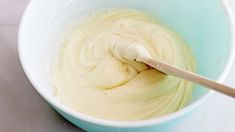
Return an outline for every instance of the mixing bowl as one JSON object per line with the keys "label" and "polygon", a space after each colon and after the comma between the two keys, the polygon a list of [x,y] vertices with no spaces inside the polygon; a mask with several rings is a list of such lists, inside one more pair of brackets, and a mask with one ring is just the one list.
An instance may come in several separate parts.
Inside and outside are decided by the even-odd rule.
{"label": "mixing bowl", "polygon": [[196,85],[191,102],[183,109],[168,115],[149,120],[141,121],[127,122],[109,121],[92,117],[75,111],[62,104],[56,99],[52,93],[53,88],[50,82],[51,68],[56,55],[64,36],[71,30],[75,24],[96,10],[114,8],[132,8],[145,11],[155,17],[167,25],[171,29],[182,36],[192,49],[197,62],[197,73],[207,77],[213,79],[223,82],[232,64],[234,54],[233,31],[234,31],[232,15],[226,1],[214,0],[138,0],[65,0],[32,0],[25,11],[20,27],[19,34],[19,55],[24,70],[29,79],[41,96],[57,111],[63,116],[74,124],[88,131],[98,131],[102,132],[109,131],[131,131],[135,132],[142,131],[162,131],[166,130],[180,121],[185,117],[190,118],[189,114],[210,96],[213,92],[206,89],[200,86]]}

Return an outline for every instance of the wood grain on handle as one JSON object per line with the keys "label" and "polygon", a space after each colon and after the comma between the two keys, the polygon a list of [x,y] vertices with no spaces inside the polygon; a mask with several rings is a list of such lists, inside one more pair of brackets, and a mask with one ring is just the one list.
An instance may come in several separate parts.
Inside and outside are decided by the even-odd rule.
{"label": "wood grain on handle", "polygon": [[219,92],[235,98],[235,89],[225,85],[218,83],[214,81],[201,76],[191,72],[181,69],[171,65],[167,64],[166,63],[151,59],[147,59],[144,61],[143,62],[164,73],[170,75],[181,78],[185,80],[186,80],[203,85],[204,86]]}

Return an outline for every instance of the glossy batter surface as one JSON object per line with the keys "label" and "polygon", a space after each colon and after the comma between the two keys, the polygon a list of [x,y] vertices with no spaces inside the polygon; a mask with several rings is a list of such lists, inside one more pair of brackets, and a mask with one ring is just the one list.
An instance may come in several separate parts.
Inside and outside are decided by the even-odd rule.
{"label": "glossy batter surface", "polygon": [[[136,53],[124,54],[120,54],[123,49],[127,51],[133,48],[140,50],[139,45],[147,50],[149,55],[155,59],[161,60],[166,62],[188,70],[193,71],[195,66],[193,56],[189,49],[181,38],[167,29],[166,27],[156,21],[151,17],[141,12],[134,10],[121,9],[102,12],[92,15],[82,22],[66,37],[65,41],[56,61],[52,76],[53,80],[53,85],[55,89],[55,94],[62,103],[75,110],[81,113],[100,118],[110,120],[126,121],[143,120],[165,115],[176,111],[185,106],[190,99],[192,91],[192,83],[170,76],[161,73],[144,64],[127,58],[132,57]],[[120,48],[120,45],[130,45],[130,49],[126,48]],[[146,57],[144,53],[138,57]],[[122,50],[117,52],[117,50]]]}

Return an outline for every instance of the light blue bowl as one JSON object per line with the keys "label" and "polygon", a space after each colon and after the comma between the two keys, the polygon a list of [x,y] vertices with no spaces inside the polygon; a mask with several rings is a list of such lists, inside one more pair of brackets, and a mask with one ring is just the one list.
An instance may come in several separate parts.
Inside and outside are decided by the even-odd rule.
{"label": "light blue bowl", "polygon": [[22,65],[29,79],[35,87],[35,88],[42,96],[46,100],[62,115],[67,119],[76,125],[86,130],[99,132],[112,131],[131,131],[135,132],[142,131],[163,131],[173,126],[187,116],[194,109],[207,99],[213,92],[209,91],[202,87],[196,86],[191,103],[180,111],[158,118],[150,120],[134,122],[118,122],[99,119],[78,113],[60,103],[52,94],[52,87],[49,80],[50,76],[51,67],[61,40],[63,37],[71,27],[85,16],[94,11],[101,8],[123,7],[139,9],[149,13],[158,18],[173,30],[182,36],[192,48],[196,58],[198,66],[198,73],[204,76],[223,82],[232,64],[234,53],[233,32],[234,30],[231,12],[225,1],[215,0],[117,0],[49,0],[33,0],[30,3],[23,17],[20,28],[19,37],[19,53]]}

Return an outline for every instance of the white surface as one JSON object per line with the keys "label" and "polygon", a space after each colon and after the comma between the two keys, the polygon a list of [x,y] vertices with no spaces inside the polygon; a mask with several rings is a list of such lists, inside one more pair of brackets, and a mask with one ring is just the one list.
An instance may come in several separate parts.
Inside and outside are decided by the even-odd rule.
{"label": "white surface", "polygon": [[[227,132],[235,132],[235,100],[229,97],[217,93],[212,97],[197,110],[182,122],[177,126],[170,131],[171,132]],[[20,17],[24,7],[28,0],[0,0],[0,28],[5,30],[0,30],[1,36],[0,34],[0,39],[9,39],[10,42],[13,39],[17,39],[15,38],[10,37],[13,28],[15,34],[19,21]],[[235,87],[235,62],[224,84],[232,85],[231,86]],[[235,0],[228,0],[234,12],[235,12]],[[52,124],[57,124],[56,123],[60,124],[62,121],[58,122],[58,120],[54,120]],[[74,131],[74,129],[68,128],[68,131]],[[36,130],[28,128],[31,126],[28,126],[27,130]],[[53,130],[51,129],[40,129],[43,130]],[[34,123],[34,126],[31,128],[36,128]],[[52,116],[58,116],[57,114]],[[10,126],[8,130],[11,130]],[[12,44],[8,46],[13,46]],[[7,76],[4,77],[7,78]],[[51,112],[53,111],[48,111]],[[20,126],[19,129],[20,131]]]}

